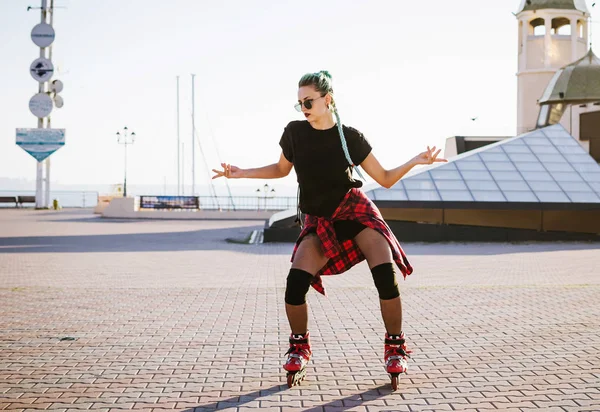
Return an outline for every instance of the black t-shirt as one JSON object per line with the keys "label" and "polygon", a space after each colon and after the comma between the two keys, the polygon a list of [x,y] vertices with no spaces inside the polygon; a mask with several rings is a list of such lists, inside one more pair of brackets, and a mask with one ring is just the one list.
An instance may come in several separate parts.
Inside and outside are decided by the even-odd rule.
{"label": "black t-shirt", "polygon": [[[347,192],[352,188],[362,187],[362,181],[352,179],[351,167],[348,163],[344,154],[337,125],[327,130],[314,129],[308,121],[292,121],[286,127],[279,143],[287,160],[294,164],[300,189],[300,210],[304,213],[316,216],[327,217],[331,216]],[[344,135],[347,142],[349,153],[354,165],[360,165],[372,150],[371,146],[362,134],[354,128],[343,126]]]}

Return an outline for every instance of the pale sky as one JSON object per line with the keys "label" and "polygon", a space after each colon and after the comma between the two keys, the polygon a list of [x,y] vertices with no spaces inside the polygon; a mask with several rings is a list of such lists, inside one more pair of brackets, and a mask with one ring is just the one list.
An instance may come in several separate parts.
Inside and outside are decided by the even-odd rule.
{"label": "pale sky", "polygon": [[[332,72],[337,103],[343,123],[361,130],[374,147],[373,153],[387,169],[398,166],[431,144],[443,148],[446,138],[455,135],[514,135],[516,127],[517,20],[512,13],[519,7],[519,0],[419,0],[323,0],[319,1],[263,0],[57,0],[54,23],[53,64],[60,70],[52,78],[63,80],[65,106],[52,113],[52,127],[66,129],[66,145],[52,155],[51,181],[63,184],[111,184],[123,182],[123,146],[117,144],[115,133],[125,125],[139,137],[128,149],[128,184],[177,184],[176,76],[181,75],[181,140],[185,145],[185,184],[191,183],[191,72],[196,74],[196,126],[208,167],[196,145],[196,185],[208,183],[208,171],[222,160],[241,167],[257,167],[276,162],[281,151],[278,142],[288,121],[303,119],[292,107],[297,99],[297,82],[304,73],[325,69]],[[0,0],[0,76],[3,86],[0,102],[0,177],[35,180],[35,160],[15,144],[15,128],[35,128],[38,122],[27,107],[38,86],[29,73],[29,65],[40,53],[29,37],[31,30],[40,20],[40,10],[25,11],[28,5],[39,7],[41,0]],[[295,185],[294,173],[277,184]],[[229,181],[233,185],[255,185],[265,182]],[[600,24],[594,23],[594,32],[600,31]],[[220,159],[212,141],[217,142]]]}

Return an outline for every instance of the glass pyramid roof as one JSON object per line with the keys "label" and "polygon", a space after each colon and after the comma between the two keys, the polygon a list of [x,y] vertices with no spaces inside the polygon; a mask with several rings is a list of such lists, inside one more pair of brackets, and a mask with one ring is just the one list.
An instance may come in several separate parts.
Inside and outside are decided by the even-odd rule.
{"label": "glass pyramid roof", "polygon": [[448,162],[421,168],[406,176],[390,189],[378,188],[368,192],[370,199],[378,201],[512,202],[569,203],[600,203],[600,166],[561,125],[557,124],[477,149],[452,158]]}

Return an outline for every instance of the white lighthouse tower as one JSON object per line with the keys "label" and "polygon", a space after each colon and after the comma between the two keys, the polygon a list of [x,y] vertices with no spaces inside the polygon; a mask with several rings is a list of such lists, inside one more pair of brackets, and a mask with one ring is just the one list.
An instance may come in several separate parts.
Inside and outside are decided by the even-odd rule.
{"label": "white lighthouse tower", "polygon": [[[589,38],[589,12],[586,6],[585,0],[523,0],[516,14],[519,26],[518,63],[518,93],[517,134],[521,134],[535,129],[540,109],[538,102],[556,72],[561,68],[583,57],[588,52]],[[561,122],[568,121],[566,115]]]}

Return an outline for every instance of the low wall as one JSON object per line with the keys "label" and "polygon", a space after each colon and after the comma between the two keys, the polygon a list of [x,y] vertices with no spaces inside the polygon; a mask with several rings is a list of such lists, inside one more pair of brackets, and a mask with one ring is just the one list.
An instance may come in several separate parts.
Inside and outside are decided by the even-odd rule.
{"label": "low wall", "polygon": [[138,219],[191,220],[267,220],[276,212],[272,211],[233,211],[177,210],[164,210],[140,209],[136,198],[130,197],[125,198],[121,197],[112,199],[102,212],[102,217],[107,218]]}

